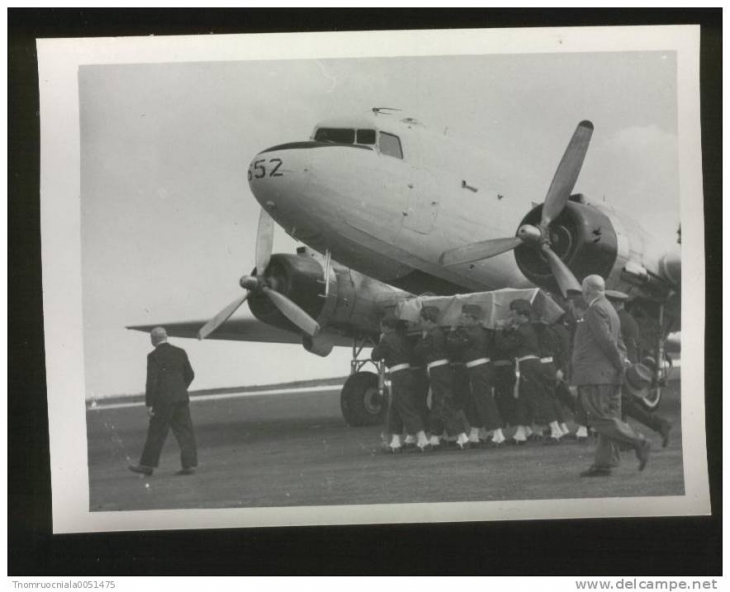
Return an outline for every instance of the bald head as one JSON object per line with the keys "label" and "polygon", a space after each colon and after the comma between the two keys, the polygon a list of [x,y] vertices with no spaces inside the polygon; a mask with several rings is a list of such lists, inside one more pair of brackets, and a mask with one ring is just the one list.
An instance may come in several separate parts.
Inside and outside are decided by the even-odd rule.
{"label": "bald head", "polygon": [[152,345],[155,346],[159,345],[159,344],[167,341],[167,335],[166,330],[162,327],[157,327],[152,330],[150,334]]}
{"label": "bald head", "polygon": [[582,288],[584,299],[587,303],[589,303],[598,296],[603,296],[605,291],[605,283],[603,278],[598,275],[594,274],[585,277],[582,283]]}

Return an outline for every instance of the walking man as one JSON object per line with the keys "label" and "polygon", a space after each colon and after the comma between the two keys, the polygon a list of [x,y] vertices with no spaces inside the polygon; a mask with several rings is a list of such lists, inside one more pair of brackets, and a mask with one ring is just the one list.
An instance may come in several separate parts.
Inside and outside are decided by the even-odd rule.
{"label": "walking man", "polygon": [[624,369],[629,363],[626,357],[626,350],[620,335],[620,322],[616,312],[605,297],[605,284],[603,278],[597,275],[589,275],[582,282],[583,298],[588,308],[576,331],[572,360],[573,364],[572,382],[578,387],[579,395],[586,411],[590,425],[599,433],[593,465],[581,473],[581,477],[609,476],[620,461],[620,445],[624,444],[634,449],[639,463],[638,467],[640,471],[644,469],[648,461],[651,443],[621,420],[621,387],[624,377]]}
{"label": "walking man", "polygon": [[152,345],[156,348],[147,356],[147,373],[145,402],[150,419],[146,441],[139,465],[129,465],[129,471],[150,476],[158,465],[161,450],[171,428],[180,448],[182,469],[175,474],[182,475],[193,474],[197,465],[197,449],[189,407],[188,388],[195,375],[185,351],[168,343],[166,331],[163,327],[155,327],[150,334]]}

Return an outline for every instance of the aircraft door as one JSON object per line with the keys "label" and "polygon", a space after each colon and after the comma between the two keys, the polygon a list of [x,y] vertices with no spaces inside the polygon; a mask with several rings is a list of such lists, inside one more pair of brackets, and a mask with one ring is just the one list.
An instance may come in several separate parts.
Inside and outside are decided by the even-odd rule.
{"label": "aircraft door", "polygon": [[433,230],[438,213],[440,195],[438,183],[434,175],[425,169],[417,168],[413,171],[412,180],[409,186],[409,191],[408,207],[403,216],[403,228],[425,235]]}

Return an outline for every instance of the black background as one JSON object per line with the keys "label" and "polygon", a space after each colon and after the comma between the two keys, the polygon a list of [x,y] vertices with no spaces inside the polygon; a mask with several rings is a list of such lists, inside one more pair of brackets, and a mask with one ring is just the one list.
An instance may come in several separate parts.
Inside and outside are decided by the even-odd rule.
{"label": "black background", "polygon": [[[8,267],[9,271],[8,396],[8,574],[16,576],[63,575],[187,575],[322,574],[567,575],[722,575],[721,311],[722,163],[721,9],[662,9],[501,9],[497,10],[411,9],[222,9],[8,9],[9,49],[9,156]],[[50,469],[45,374],[41,280],[38,85],[35,38],[80,37],[409,29],[612,25],[654,25],[658,24],[701,24],[702,138],[706,239],[707,309],[711,323],[707,324],[706,361],[707,438],[713,515],[708,517],[539,521],[445,524],[254,529],[52,535]]]}

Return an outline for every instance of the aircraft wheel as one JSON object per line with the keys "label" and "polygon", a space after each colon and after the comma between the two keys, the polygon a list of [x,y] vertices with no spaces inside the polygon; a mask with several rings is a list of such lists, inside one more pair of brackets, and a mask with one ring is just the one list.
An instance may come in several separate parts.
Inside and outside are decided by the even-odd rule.
{"label": "aircraft wheel", "polygon": [[345,383],[341,392],[341,408],[342,414],[347,424],[353,427],[359,427],[379,424],[383,422],[387,406],[385,397],[380,395],[378,391],[378,376],[371,372],[358,372],[350,376]]}

